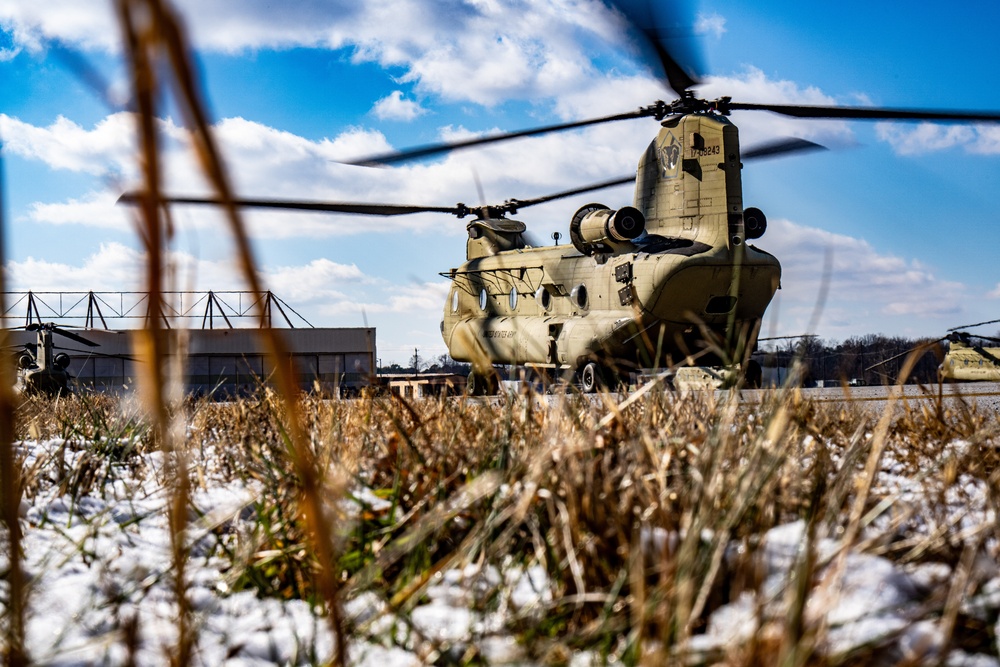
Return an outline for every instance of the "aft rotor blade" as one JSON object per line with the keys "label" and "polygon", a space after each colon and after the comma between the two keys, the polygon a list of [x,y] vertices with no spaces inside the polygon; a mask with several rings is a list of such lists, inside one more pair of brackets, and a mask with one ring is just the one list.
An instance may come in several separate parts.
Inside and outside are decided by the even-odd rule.
{"label": "aft rotor blade", "polygon": [[1000,318],[992,320],[981,322],[974,324],[966,325],[949,329],[947,331],[951,332],[956,331],[963,329],[972,328],[989,324],[992,324],[1000,322]]}
{"label": "aft rotor blade", "polygon": [[794,153],[811,151],[828,150],[826,146],[801,138],[785,138],[750,148],[741,152],[741,159],[748,160],[775,157]]}
{"label": "aft rotor blade", "polygon": [[554,194],[526,200],[513,199],[508,202],[518,209],[589,192],[634,182],[637,177],[633,175],[618,178]]}
{"label": "aft rotor blade", "polygon": [[79,343],[92,347],[96,347],[100,345],[91,341],[70,331],[57,327],[52,327],[52,331],[72,340]]}
{"label": "aft rotor blade", "polygon": [[611,0],[610,4],[619,10],[645,43],[647,60],[654,60],[667,85],[681,97],[686,91],[699,83],[696,67],[701,59],[694,39],[693,18],[690,11],[685,11],[684,0],[674,0],[670,2],[655,2],[651,0]]}
{"label": "aft rotor blade", "polygon": [[775,112],[783,115],[801,118],[875,120],[932,121],[951,122],[1000,122],[1000,112],[990,111],[971,111],[866,107],[815,106],[727,102],[725,106],[727,110],[759,110]]}
{"label": "aft rotor blade", "polygon": [[[426,206],[344,202],[325,202],[271,199],[237,199],[232,200],[233,204],[240,207],[325,212],[334,212],[382,216],[391,216],[427,212],[435,212],[459,214],[463,211],[462,207],[436,207]],[[217,198],[185,197],[164,197],[161,201],[172,204],[195,205],[222,205],[223,201]],[[142,195],[138,193],[126,193],[119,198],[118,202],[135,203],[142,199]]]}
{"label": "aft rotor blade", "polygon": [[463,140],[425,145],[399,151],[390,152],[357,159],[345,163],[356,166],[383,166],[442,154],[457,150],[519,138],[564,131],[610,122],[644,117],[655,116],[659,108],[652,106],[624,113],[585,120],[544,126],[523,130]]}

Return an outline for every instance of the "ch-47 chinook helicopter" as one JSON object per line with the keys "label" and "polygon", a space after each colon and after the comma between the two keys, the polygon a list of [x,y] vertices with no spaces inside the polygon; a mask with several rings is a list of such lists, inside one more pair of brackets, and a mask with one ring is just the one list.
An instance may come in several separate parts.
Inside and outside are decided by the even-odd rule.
{"label": "ch-47 chinook helicopter", "polygon": [[26,395],[35,395],[56,396],[70,393],[70,387],[73,377],[67,370],[71,360],[65,352],[55,352],[58,348],[54,343],[53,334],[57,334],[76,342],[91,347],[97,347],[98,344],[51,323],[31,323],[24,327],[27,331],[36,332],[36,342],[17,347],[17,358],[16,362],[18,373],[16,389]]}
{"label": "ch-47 chinook helicopter", "polygon": [[[761,210],[744,206],[740,177],[745,159],[815,148],[816,144],[796,138],[753,151],[741,151],[738,129],[728,117],[735,110],[760,110],[799,118],[969,122],[1000,121],[1000,113],[742,103],[723,97],[713,100],[699,99],[692,90],[699,82],[692,70],[674,58],[675,38],[626,7],[619,9],[656,56],[656,64],[678,99],[611,116],[405,150],[355,161],[356,165],[387,165],[499,141],[637,118],[653,118],[661,127],[639,160],[635,175],[528,201],[512,199],[499,206],[448,207],[234,198],[239,206],[390,216],[434,211],[470,218],[465,263],[443,274],[452,281],[440,329],[453,359],[473,363],[468,389],[475,394],[493,393],[498,388],[494,365],[516,364],[544,369],[552,374],[573,373],[586,392],[613,381],[629,369],[676,365],[741,371],[751,385],[760,382],[759,366],[749,360],[764,313],[781,281],[779,259],[751,243],[764,235],[767,220]],[[529,245],[524,223],[507,217],[528,206],[634,180],[636,184],[632,204],[613,209],[598,203],[582,206],[569,220],[569,244],[541,247]],[[219,204],[218,198],[164,197],[162,203]],[[143,194],[133,193],[122,197],[133,202]]]}
{"label": "ch-47 chinook helicopter", "polygon": [[[997,323],[1000,319],[988,321],[952,328],[941,338],[925,341],[906,351],[883,360],[865,369],[870,370],[883,366],[903,357],[916,353],[923,354],[934,350],[941,362],[938,368],[938,379],[942,381],[973,382],[979,381],[1000,382],[1000,339],[984,335],[968,333],[967,329]],[[996,347],[988,347],[983,343],[993,343]]]}
{"label": "ch-47 chinook helicopter", "polygon": [[[948,346],[938,370],[939,379],[949,381],[977,381],[1000,382],[1000,339],[979,334],[970,334],[964,330],[1000,322],[996,319],[949,329],[947,335],[935,342],[947,341]],[[995,347],[987,347],[983,343],[993,343]]]}
{"label": "ch-47 chinook helicopter", "polygon": [[942,380],[963,381],[983,381],[996,382],[1000,381],[1000,347],[984,347],[981,341],[1000,345],[1000,339],[984,336],[971,336],[963,331],[952,331],[947,338],[949,342],[948,349],[939,368],[939,375]]}

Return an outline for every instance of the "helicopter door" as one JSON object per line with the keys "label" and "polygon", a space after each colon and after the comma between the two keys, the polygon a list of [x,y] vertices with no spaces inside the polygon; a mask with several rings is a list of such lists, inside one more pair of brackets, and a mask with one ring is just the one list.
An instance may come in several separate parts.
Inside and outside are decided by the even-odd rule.
{"label": "helicopter door", "polygon": [[557,341],[562,332],[563,324],[559,323],[560,324],[550,324],[548,328],[548,362],[556,366],[559,366],[558,344]]}

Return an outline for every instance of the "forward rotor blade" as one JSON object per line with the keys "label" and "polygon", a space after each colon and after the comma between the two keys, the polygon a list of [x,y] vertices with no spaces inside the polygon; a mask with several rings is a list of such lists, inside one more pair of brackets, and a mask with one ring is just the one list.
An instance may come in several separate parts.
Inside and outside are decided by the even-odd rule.
{"label": "forward rotor blade", "polygon": [[792,153],[825,150],[829,150],[825,146],[802,138],[789,138],[778,140],[750,148],[741,152],[741,159],[748,160],[775,157],[785,155]]}
{"label": "forward rotor blade", "polygon": [[[635,181],[635,175],[622,177],[545,196],[527,200],[512,199],[502,205],[495,207],[484,206],[470,207],[460,204],[456,206],[444,207],[336,202],[311,202],[288,200],[233,199],[233,203],[238,206],[248,207],[359,214],[389,216],[428,212],[448,213],[462,217],[490,208],[512,212],[522,208],[592,191],[629,183]],[[163,197],[162,202],[174,204],[211,205],[221,205],[222,201],[216,198],[182,197]],[[125,193],[117,201],[125,203],[135,203],[141,199],[142,193]]]}
{"label": "forward rotor blade", "polygon": [[886,108],[876,107],[848,107],[766,104],[726,102],[727,110],[759,110],[775,112],[783,115],[801,118],[853,119],[858,120],[886,120],[978,122],[1000,122],[1000,112]]}
{"label": "forward rotor blade", "polygon": [[57,327],[52,327],[52,331],[76,342],[92,347],[97,347],[100,345],[91,341],[70,331]]}
{"label": "forward rotor blade", "polygon": [[652,116],[656,115],[657,107],[644,107],[634,111],[591,119],[558,124],[458,141],[424,145],[401,151],[385,153],[357,159],[345,163],[356,166],[383,166],[442,154],[452,151],[519,138],[564,131],[610,122]]}
{"label": "forward rotor blade", "polygon": [[[325,212],[334,212],[382,216],[391,216],[427,212],[435,212],[459,214],[463,211],[462,207],[438,207],[407,205],[354,203],[350,202],[315,202],[295,200],[261,199],[233,199],[233,204],[240,207]],[[216,198],[186,197],[163,197],[162,202],[173,204],[194,205],[222,205],[223,201]],[[119,203],[137,203],[143,196],[139,193],[125,193],[119,199]]]}
{"label": "forward rotor blade", "polygon": [[635,181],[636,175],[630,175],[582,187],[569,190],[554,194],[526,200],[512,199],[509,203],[514,205],[518,209],[568,197],[593,191],[630,183]]}
{"label": "forward rotor blade", "polygon": [[72,348],[54,345],[53,349],[61,351],[74,352],[87,355],[89,357],[120,359],[128,361],[137,361],[137,359],[129,355],[103,353],[90,350],[83,350]]}

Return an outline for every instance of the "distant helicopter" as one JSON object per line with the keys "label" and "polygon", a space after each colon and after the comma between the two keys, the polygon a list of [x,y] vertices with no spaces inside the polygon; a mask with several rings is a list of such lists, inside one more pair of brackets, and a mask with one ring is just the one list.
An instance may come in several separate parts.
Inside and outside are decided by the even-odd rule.
{"label": "distant helicopter", "polygon": [[974,342],[974,338],[990,342],[996,344],[1000,344],[1000,339],[984,336],[971,337],[968,333],[955,331],[949,334],[947,338],[949,342],[948,350],[939,368],[939,374],[942,379],[962,381],[985,381],[996,382],[1000,381],[1000,347],[985,347]]}
{"label": "distant helicopter", "polygon": [[[636,174],[532,200],[511,199],[499,206],[431,206],[236,198],[237,206],[390,216],[436,211],[474,219],[467,223],[466,262],[442,274],[451,280],[440,331],[453,359],[472,363],[468,387],[470,394],[494,394],[499,387],[495,365],[531,366],[551,375],[571,374],[585,392],[615,384],[629,372],[643,368],[680,366],[684,370],[704,369],[715,385],[743,381],[752,386],[760,384],[760,365],[751,359],[763,315],[782,279],[779,259],[746,241],[758,240],[766,231],[767,219],[761,210],[743,205],[741,174],[744,160],[818,148],[815,143],[793,138],[741,153],[738,130],[728,117],[735,110],[760,110],[801,118],[967,122],[1000,121],[1000,113],[739,103],[726,96],[713,100],[698,99],[691,89],[700,83],[692,69],[674,58],[676,41],[669,30],[651,24],[653,2],[616,6],[651,49],[666,83],[679,97],[621,114],[385,154],[354,161],[358,165],[387,165],[499,141],[635,118],[654,118],[661,128],[639,160]],[[528,206],[635,180],[633,205],[612,209],[596,202],[582,206],[569,220],[569,244],[532,248],[524,223],[507,217]],[[159,204],[221,204],[216,197],[161,197]],[[129,192],[120,201],[135,202],[145,195]]]}
{"label": "distant helicopter", "polygon": [[938,378],[943,381],[977,381],[1000,382],[1000,347],[985,347],[982,342],[992,343],[1000,345],[1000,339],[987,336],[970,334],[964,330],[999,322],[1000,320],[991,320],[949,329],[946,335],[940,338],[927,341],[900,354],[890,357],[868,367],[866,371],[882,366],[902,357],[921,351],[925,353],[936,349],[940,350],[939,344],[947,343],[943,354],[938,353],[941,360],[938,370]]}
{"label": "distant helicopter", "polygon": [[71,383],[74,378],[67,370],[71,361],[69,355],[64,352],[55,352],[58,348],[54,345],[53,333],[90,347],[97,347],[98,344],[51,323],[31,323],[24,327],[25,330],[36,332],[36,343],[30,343],[17,347],[17,360],[18,379],[15,388],[25,395],[57,396],[71,393]]}

